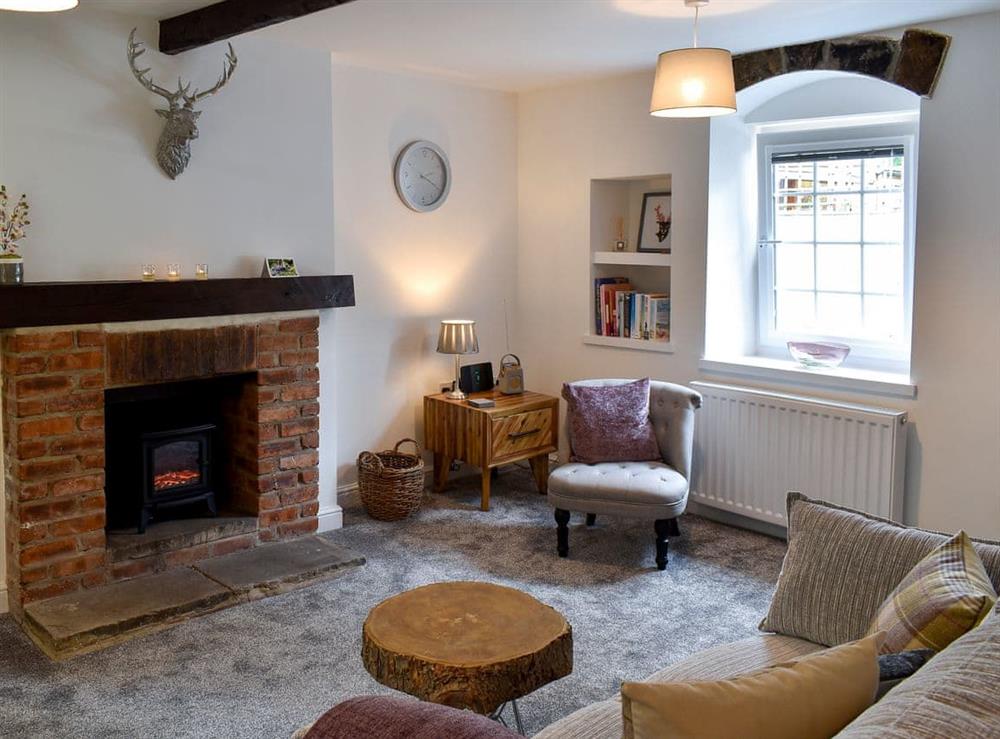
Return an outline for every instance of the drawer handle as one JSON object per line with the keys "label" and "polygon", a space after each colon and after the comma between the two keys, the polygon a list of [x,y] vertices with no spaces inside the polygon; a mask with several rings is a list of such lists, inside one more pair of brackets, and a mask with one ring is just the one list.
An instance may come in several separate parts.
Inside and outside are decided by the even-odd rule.
{"label": "drawer handle", "polygon": [[534,429],[517,432],[512,432],[508,434],[508,438],[512,440],[536,434],[541,432],[541,428],[536,428]]}

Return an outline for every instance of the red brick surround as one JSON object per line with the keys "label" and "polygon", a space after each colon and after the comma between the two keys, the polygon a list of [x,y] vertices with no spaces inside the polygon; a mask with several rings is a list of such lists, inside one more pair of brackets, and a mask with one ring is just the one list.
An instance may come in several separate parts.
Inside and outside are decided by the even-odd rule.
{"label": "red brick surround", "polygon": [[309,316],[209,328],[109,333],[101,327],[8,331],[2,340],[7,582],[11,611],[19,618],[23,604],[145,573],[134,563],[111,564],[106,551],[104,392],[107,388],[254,372],[231,415],[236,420],[231,431],[230,484],[235,505],[258,518],[257,536],[217,542],[177,553],[171,563],[189,562],[258,543],[312,533],[317,529],[319,420],[318,317]]}

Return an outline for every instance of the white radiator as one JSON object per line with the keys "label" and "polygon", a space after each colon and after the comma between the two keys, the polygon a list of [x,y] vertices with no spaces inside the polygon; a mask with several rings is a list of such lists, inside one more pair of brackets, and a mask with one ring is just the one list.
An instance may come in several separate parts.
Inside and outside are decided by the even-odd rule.
{"label": "white radiator", "polygon": [[786,492],[792,490],[900,522],[903,510],[907,414],[903,412],[696,381],[691,385],[703,395],[703,405],[695,417],[695,470],[691,501],[782,526],[787,525],[785,510]]}

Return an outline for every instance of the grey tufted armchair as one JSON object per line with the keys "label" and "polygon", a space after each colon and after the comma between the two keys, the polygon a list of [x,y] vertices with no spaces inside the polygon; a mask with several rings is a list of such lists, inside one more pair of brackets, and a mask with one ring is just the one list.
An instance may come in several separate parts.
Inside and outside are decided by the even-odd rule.
{"label": "grey tufted armchair", "polygon": [[[568,526],[571,511],[586,513],[587,526],[594,525],[597,514],[653,520],[656,539],[656,565],[661,570],[666,569],[669,537],[679,535],[677,519],[686,509],[691,473],[695,410],[701,406],[701,395],[688,387],[660,381],[650,381],[650,417],[663,461],[615,462],[588,464],[572,462],[558,467],[549,475],[548,500],[555,509],[558,555],[568,557]],[[619,384],[632,381],[618,379],[583,380],[573,385],[600,386]]]}

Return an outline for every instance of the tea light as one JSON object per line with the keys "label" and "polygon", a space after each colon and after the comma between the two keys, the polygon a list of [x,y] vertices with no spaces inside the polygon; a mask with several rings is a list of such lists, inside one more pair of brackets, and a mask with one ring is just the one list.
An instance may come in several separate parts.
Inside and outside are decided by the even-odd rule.
{"label": "tea light", "polygon": [[180,281],[180,268],[179,264],[172,263],[167,265],[167,277],[168,281]]}
{"label": "tea light", "polygon": [[201,280],[208,280],[208,264],[196,264],[195,271],[195,275],[196,279]]}
{"label": "tea light", "polygon": [[156,266],[152,264],[143,264],[141,267],[141,277],[142,281],[155,281],[156,277]]}

